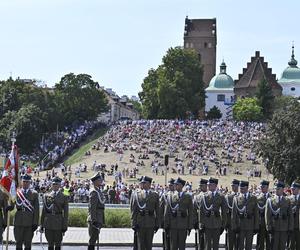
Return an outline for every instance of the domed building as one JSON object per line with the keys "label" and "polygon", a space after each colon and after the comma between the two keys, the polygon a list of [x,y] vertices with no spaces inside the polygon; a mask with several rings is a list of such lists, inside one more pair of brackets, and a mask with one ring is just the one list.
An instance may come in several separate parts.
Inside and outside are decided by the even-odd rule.
{"label": "domed building", "polygon": [[292,54],[291,59],[288,63],[289,66],[284,70],[281,77],[278,81],[278,83],[282,86],[283,90],[282,94],[292,96],[297,98],[300,97],[300,70],[297,66],[297,60],[295,59],[294,52],[294,46],[292,46]]}
{"label": "domed building", "polygon": [[227,67],[224,60],[220,66],[220,73],[212,78],[209,85],[205,90],[206,94],[205,111],[207,112],[214,106],[218,107],[220,110],[222,114],[222,119],[229,118],[227,117],[231,115],[232,109],[232,105],[234,101],[234,82],[231,76],[226,73],[226,67]]}

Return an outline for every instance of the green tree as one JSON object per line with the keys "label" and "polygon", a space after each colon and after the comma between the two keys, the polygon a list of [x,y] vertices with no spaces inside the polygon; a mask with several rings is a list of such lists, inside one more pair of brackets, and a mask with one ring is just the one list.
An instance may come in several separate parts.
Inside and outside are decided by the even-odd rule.
{"label": "green tree", "polygon": [[272,114],[273,110],[272,109],[274,101],[274,97],[271,86],[270,85],[264,77],[258,84],[256,94],[256,98],[258,99],[258,103],[262,108],[262,112],[264,116],[264,118],[270,118]]}
{"label": "green tree", "polygon": [[207,113],[206,118],[209,119],[220,119],[222,116],[222,114],[219,108],[215,106],[213,106]]}
{"label": "green tree", "polygon": [[17,137],[17,143],[22,152],[28,153],[32,151],[33,148],[37,146],[40,141],[42,134],[45,130],[46,122],[46,114],[41,111],[40,108],[33,104],[23,105],[18,111],[10,111],[6,112],[0,121],[0,138],[2,143],[4,147],[9,148],[11,135],[16,131]]}
{"label": "green tree", "polygon": [[69,125],[75,122],[81,122],[87,120],[93,120],[101,113],[107,110],[107,100],[103,91],[99,88],[99,84],[92,80],[91,76],[86,74],[82,74],[76,75],[71,73],[62,77],[59,83],[55,85],[54,94],[55,92],[55,104],[59,111],[63,119],[60,119],[60,125]]}
{"label": "green tree", "polygon": [[268,125],[268,129],[266,131],[265,137],[258,142],[257,147],[259,153],[261,157],[266,160],[266,167],[275,178],[290,183],[300,176],[300,109],[300,105],[297,100],[293,100],[291,99],[284,108],[275,111],[272,119]]}
{"label": "green tree", "polygon": [[257,121],[261,120],[263,116],[262,112],[262,108],[259,106],[258,101],[256,98],[245,98],[241,99],[241,98],[237,100],[233,107],[233,118],[239,121]]}
{"label": "green tree", "polygon": [[204,91],[204,87],[202,79],[203,71],[197,54],[195,50],[177,47],[175,48],[170,48],[162,60],[162,64],[155,70],[150,70],[142,85],[142,90],[139,94],[142,104],[144,114],[146,118],[187,118],[191,113],[194,117],[198,117],[199,111],[204,107],[205,96]]}

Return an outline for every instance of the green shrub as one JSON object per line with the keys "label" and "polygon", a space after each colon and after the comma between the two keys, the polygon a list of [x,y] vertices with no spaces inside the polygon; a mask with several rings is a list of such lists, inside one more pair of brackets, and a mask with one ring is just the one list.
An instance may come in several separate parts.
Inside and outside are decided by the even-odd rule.
{"label": "green shrub", "polygon": [[[104,227],[111,228],[130,228],[131,226],[131,219],[130,210],[128,209],[106,209],[105,212],[105,223]],[[87,209],[70,209],[69,212],[69,227],[87,227]],[[10,213],[10,225],[13,225],[13,219],[15,212],[15,210]]]}

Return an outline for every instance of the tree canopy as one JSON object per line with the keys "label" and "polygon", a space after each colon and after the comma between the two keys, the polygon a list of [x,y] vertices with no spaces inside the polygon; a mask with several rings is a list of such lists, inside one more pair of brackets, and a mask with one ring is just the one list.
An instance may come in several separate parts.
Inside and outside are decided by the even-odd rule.
{"label": "tree canopy", "polygon": [[283,108],[278,109],[274,114],[272,119],[269,124],[264,138],[258,142],[257,148],[259,153],[266,161],[266,166],[276,179],[285,181],[290,184],[293,181],[300,176],[300,105],[298,101],[293,99],[290,99]]}
{"label": "tree canopy", "polygon": [[213,106],[207,113],[206,118],[209,119],[220,119],[222,116],[222,114],[219,108],[215,106]]}
{"label": "tree canopy", "polygon": [[33,83],[25,83],[18,79],[14,80],[11,78],[5,81],[0,81],[0,142],[3,147],[9,148],[10,143],[10,138],[15,131],[17,135],[17,142],[22,152],[30,152],[41,140],[43,134],[55,131],[57,127],[62,128],[77,122],[81,122],[87,120],[94,120],[99,114],[107,109],[107,101],[104,94],[99,88],[98,83],[93,81],[89,75],[83,74],[76,75],[71,73],[62,77],[60,82],[56,84],[54,88],[45,88],[39,87]]}
{"label": "tree canopy", "polygon": [[273,109],[274,97],[271,86],[270,85],[267,81],[266,79],[262,79],[259,83],[257,87],[256,97],[258,101],[258,103],[262,108],[262,112],[264,116],[264,118],[268,119],[269,118],[272,116]]}
{"label": "tree canopy", "polygon": [[239,121],[258,121],[262,119],[263,115],[261,106],[258,104],[258,100],[255,98],[239,98],[233,107],[233,118]]}
{"label": "tree canopy", "polygon": [[196,51],[191,49],[184,49],[180,47],[175,47],[168,50],[166,55],[162,58],[162,64],[156,69],[150,69],[142,84],[142,90],[139,94],[143,110],[143,116],[148,119],[161,118],[165,118],[169,119],[176,118],[185,118],[191,115],[196,118],[198,117],[200,109],[204,107],[205,96],[204,85],[202,79],[203,71]]}

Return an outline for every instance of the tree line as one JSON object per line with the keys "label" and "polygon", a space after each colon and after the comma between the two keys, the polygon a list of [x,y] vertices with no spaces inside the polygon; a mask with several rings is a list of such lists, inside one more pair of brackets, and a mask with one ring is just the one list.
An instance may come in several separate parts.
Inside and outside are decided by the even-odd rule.
{"label": "tree line", "polygon": [[107,111],[107,101],[104,92],[99,88],[99,84],[92,80],[91,76],[87,74],[77,74],[69,73],[61,78],[61,79],[53,88],[39,87],[34,82],[30,83],[26,83],[19,79],[15,79],[10,78],[4,81],[0,81],[0,142],[2,147],[9,148],[11,136],[15,132],[18,145],[24,153],[31,152],[38,144],[41,141],[42,135],[52,133],[58,129],[62,130],[66,126],[78,124],[86,121],[94,120],[102,112]]}

